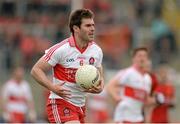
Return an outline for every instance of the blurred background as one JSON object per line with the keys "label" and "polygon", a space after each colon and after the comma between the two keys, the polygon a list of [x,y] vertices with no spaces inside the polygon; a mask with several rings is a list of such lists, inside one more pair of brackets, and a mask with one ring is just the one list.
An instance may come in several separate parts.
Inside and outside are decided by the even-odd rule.
{"label": "blurred background", "polygon": [[[68,16],[73,9],[81,7],[90,9],[95,13],[96,35],[96,41],[102,48],[104,55],[103,63],[105,74],[105,79],[107,84],[110,79],[119,69],[127,67],[131,62],[130,56],[133,48],[144,45],[149,48],[152,59],[154,72],[162,64],[168,65],[169,69],[169,75],[175,88],[175,92],[176,101],[175,108],[170,110],[170,114],[171,122],[180,122],[179,116],[180,114],[180,69],[180,53],[179,49],[180,43],[180,0],[83,0],[8,0],[1,0],[0,3],[0,84],[1,86],[10,78],[12,69],[15,65],[23,65],[26,73],[24,78],[29,81],[32,91],[35,104],[35,109],[37,113],[37,122],[46,122],[45,106],[46,96],[46,90],[34,81],[30,75],[30,70],[34,63],[44,54],[44,50],[57,43],[70,35],[68,27]],[[110,101],[108,105],[110,116],[109,120],[111,120],[114,106],[114,104]],[[91,116],[87,116],[87,121],[92,122],[89,118]],[[3,112],[0,110],[0,119]]]}

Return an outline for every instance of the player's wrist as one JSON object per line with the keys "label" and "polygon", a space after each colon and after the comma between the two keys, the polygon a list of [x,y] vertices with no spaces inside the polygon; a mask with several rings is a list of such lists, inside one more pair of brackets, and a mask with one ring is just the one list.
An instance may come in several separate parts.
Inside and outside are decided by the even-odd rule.
{"label": "player's wrist", "polygon": [[51,84],[49,84],[47,88],[51,91],[54,92],[55,90],[55,86],[52,82]]}

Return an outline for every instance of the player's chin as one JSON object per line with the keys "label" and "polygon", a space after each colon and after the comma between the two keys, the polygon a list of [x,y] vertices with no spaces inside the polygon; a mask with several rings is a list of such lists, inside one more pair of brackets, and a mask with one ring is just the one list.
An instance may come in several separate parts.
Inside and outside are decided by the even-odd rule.
{"label": "player's chin", "polygon": [[89,38],[89,41],[93,41],[94,40],[94,36],[89,36],[88,40]]}
{"label": "player's chin", "polygon": [[142,67],[146,66],[146,65],[145,61],[140,61],[139,63],[141,64],[138,64]]}

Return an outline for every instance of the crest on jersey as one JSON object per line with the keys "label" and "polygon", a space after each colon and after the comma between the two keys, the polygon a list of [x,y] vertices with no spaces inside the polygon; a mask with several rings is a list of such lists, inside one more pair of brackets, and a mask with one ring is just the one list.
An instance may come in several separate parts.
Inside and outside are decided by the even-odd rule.
{"label": "crest on jersey", "polygon": [[91,57],[89,60],[89,64],[92,65],[94,65],[95,60],[94,57]]}
{"label": "crest on jersey", "polygon": [[70,112],[69,108],[64,108],[63,112],[64,114],[64,116],[70,116]]}

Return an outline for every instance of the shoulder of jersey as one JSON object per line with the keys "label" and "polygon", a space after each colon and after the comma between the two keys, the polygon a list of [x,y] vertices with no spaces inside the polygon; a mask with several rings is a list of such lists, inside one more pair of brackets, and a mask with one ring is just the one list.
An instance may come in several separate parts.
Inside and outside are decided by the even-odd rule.
{"label": "shoulder of jersey", "polygon": [[129,68],[124,69],[124,74],[129,75],[133,74],[135,71],[133,67],[127,67]]}
{"label": "shoulder of jersey", "polygon": [[4,88],[7,87],[14,87],[14,83],[15,84],[13,80],[12,81],[11,79],[7,81],[3,86]]}
{"label": "shoulder of jersey", "polygon": [[91,45],[101,51],[102,51],[101,47],[94,41],[93,42],[92,40]]}

